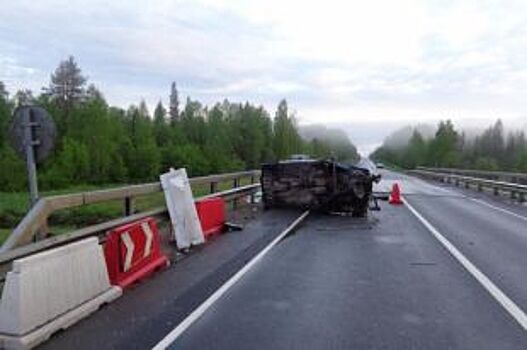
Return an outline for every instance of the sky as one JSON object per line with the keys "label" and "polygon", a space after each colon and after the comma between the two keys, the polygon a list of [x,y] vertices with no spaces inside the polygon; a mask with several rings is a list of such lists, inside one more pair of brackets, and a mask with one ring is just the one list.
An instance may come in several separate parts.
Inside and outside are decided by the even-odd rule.
{"label": "sky", "polygon": [[459,125],[485,126],[500,118],[507,124],[524,128],[527,123],[527,1],[449,0],[294,1],[282,0],[245,1],[239,0],[69,1],[0,0],[0,78],[11,92],[24,88],[38,91],[49,82],[50,74],[62,59],[73,54],[89,81],[102,90],[110,104],[126,107],[143,99],[152,107],[159,101],[167,102],[170,83],[175,80],[183,100],[189,96],[209,105],[224,99],[262,104],[273,114],[280,99],[286,98],[300,124],[320,123],[345,130],[362,153],[370,152],[392,131],[407,124],[432,123],[449,118]]}

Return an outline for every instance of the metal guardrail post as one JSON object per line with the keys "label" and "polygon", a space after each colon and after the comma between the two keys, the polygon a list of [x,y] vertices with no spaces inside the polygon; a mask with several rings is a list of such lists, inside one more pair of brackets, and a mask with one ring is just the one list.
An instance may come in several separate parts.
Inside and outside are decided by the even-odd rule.
{"label": "metal guardrail post", "polygon": [[218,183],[216,182],[211,182],[210,185],[210,192],[211,194],[217,192],[217,187]]}
{"label": "metal guardrail post", "polygon": [[134,212],[134,200],[132,197],[128,196],[124,198],[124,216],[129,216],[133,214]]}
{"label": "metal guardrail post", "polygon": [[[251,193],[250,198],[250,203],[253,204],[255,203],[255,194],[253,193]],[[250,178],[250,183],[253,184],[254,184],[255,180],[255,176],[253,174]]]}
{"label": "metal guardrail post", "polygon": [[[233,183],[233,188],[235,188],[239,187],[239,178],[234,178]],[[233,208],[233,210],[236,210],[238,205],[238,198],[234,199],[232,204]]]}
{"label": "metal guardrail post", "polygon": [[48,219],[46,218],[41,226],[37,231],[33,239],[34,242],[39,241],[46,238],[50,233],[49,227],[48,224]]}

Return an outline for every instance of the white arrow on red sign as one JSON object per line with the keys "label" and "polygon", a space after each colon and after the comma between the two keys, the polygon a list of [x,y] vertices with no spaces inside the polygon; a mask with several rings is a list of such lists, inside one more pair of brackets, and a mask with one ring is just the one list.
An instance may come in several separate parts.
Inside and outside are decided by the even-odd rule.
{"label": "white arrow on red sign", "polygon": [[[133,257],[135,249],[135,245],[133,240],[131,237],[129,232],[126,232],[121,235],[121,239],[126,249],[126,251],[123,269],[126,273],[132,266]],[[143,258],[148,257],[151,253],[153,241],[153,233],[147,221],[141,224],[142,231],[145,237],[145,244],[143,254]]]}

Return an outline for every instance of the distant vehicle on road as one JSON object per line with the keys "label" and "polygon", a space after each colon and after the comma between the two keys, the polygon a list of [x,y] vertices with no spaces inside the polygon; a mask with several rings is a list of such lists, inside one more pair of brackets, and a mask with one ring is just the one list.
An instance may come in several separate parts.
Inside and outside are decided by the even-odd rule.
{"label": "distant vehicle on road", "polygon": [[384,169],[385,167],[385,165],[381,162],[377,162],[376,165],[377,168],[380,169]]}

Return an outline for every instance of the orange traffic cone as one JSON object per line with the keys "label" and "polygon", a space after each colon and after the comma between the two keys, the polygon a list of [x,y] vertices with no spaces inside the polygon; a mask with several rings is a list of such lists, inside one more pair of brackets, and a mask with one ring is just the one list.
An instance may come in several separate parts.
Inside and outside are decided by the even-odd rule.
{"label": "orange traffic cone", "polygon": [[394,183],[392,187],[392,189],[391,193],[389,197],[389,203],[391,204],[398,205],[403,204],[400,193],[400,188],[398,184],[399,183]]}

